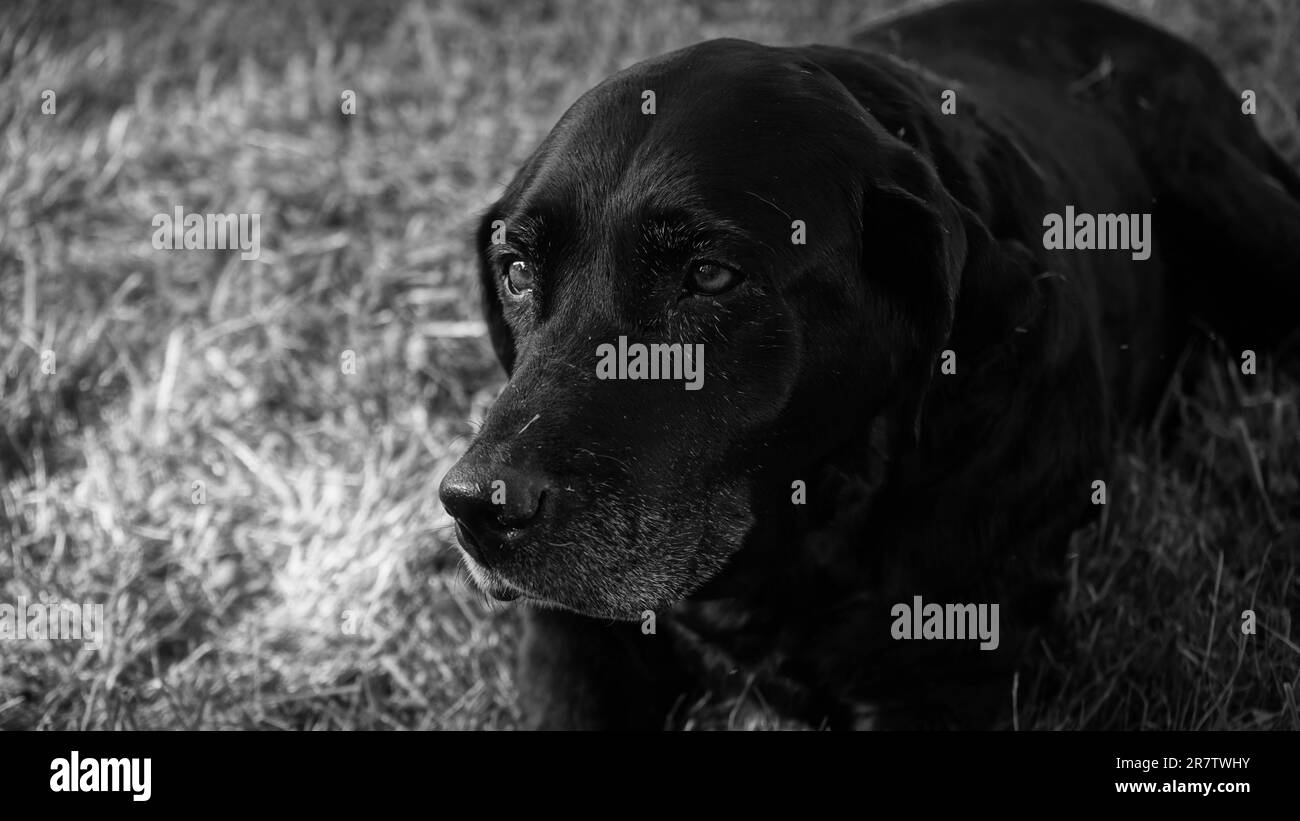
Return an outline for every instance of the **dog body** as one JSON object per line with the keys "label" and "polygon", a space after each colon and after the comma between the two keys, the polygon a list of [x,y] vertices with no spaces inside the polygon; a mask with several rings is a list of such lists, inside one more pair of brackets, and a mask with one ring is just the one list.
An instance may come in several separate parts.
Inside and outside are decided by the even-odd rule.
{"label": "dog body", "polygon": [[[1189,45],[1120,13],[1076,0],[970,0],[898,18],[854,36],[849,47],[772,48],[734,40],[709,41],[635,66],[600,84],[572,107],[485,217],[479,233],[486,310],[495,348],[511,378],[475,442],[441,486],[476,579],[496,597],[532,599],[519,678],[524,714],[535,727],[664,727],[675,705],[720,681],[743,679],[789,715],[822,726],[954,726],[988,726],[1009,701],[1009,673],[1057,598],[1069,535],[1091,517],[1118,432],[1150,415],[1165,387],[1195,315],[1242,348],[1266,349],[1294,330],[1300,297],[1300,180],[1262,139],[1213,65]],[[703,347],[703,383],[597,378],[598,348],[623,340]],[[900,636],[900,604],[996,604],[997,644]]]}

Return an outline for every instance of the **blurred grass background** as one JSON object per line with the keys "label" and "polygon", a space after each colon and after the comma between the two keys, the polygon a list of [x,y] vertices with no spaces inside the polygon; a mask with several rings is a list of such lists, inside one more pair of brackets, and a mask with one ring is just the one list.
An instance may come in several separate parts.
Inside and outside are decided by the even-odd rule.
{"label": "blurred grass background", "polygon": [[[20,1],[0,9],[0,603],[44,595],[105,604],[112,635],[102,650],[72,642],[0,642],[0,728],[512,728],[517,720],[511,667],[517,617],[488,605],[464,583],[435,490],[502,382],[478,316],[469,244],[474,220],[572,100],[607,75],[641,59],[712,36],[737,36],[771,43],[838,42],[850,28],[907,4],[882,0],[676,0],[661,2],[347,0],[335,3]],[[1173,440],[1139,436],[1121,456],[1105,523],[1076,538],[1061,633],[1025,664],[1013,698],[1020,728],[1300,728],[1300,576],[1300,429],[1297,381],[1264,366],[1255,378],[1233,377],[1232,354],[1203,343],[1188,352],[1196,387],[1173,394],[1167,412],[1184,420]],[[1196,41],[1221,63],[1235,86],[1257,90],[1260,126],[1293,162],[1300,162],[1300,3],[1132,0],[1122,5]],[[179,205],[196,212],[261,212],[263,256],[247,263],[235,252],[155,252],[150,219]],[[758,691],[713,694],[686,712],[685,727],[775,727]],[[1242,636],[1241,610],[1258,612],[1259,634]],[[339,113],[343,89],[357,92],[356,116]],[[57,92],[57,114],[41,114],[43,90]],[[343,351],[356,352],[356,374],[340,372]],[[44,350],[57,354],[56,373],[41,372]],[[204,482],[205,504],[192,504],[195,481]]]}

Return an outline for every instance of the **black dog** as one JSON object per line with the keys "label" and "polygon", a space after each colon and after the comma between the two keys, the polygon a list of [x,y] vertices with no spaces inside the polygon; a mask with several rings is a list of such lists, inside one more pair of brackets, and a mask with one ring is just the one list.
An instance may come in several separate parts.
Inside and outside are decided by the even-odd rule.
{"label": "black dog", "polygon": [[[1244,349],[1274,346],[1296,327],[1300,293],[1300,179],[1267,145],[1213,64],[1189,45],[1112,9],[1073,0],[976,0],[928,10],[869,29],[846,47],[773,48],[730,39],[703,43],[630,67],[587,93],[566,114],[485,217],[478,238],[492,343],[511,379],[472,446],[440,487],[475,579],[496,598],[532,601],[519,683],[526,717],[534,727],[664,727],[674,706],[720,671],[745,670],[770,701],[817,726],[854,726],[870,704],[885,707],[877,726],[993,724],[1019,650],[1055,600],[1069,534],[1088,520],[1118,432],[1154,408],[1195,316]],[[995,640],[909,641],[913,619],[898,607],[997,603]],[[658,379],[633,362],[636,345],[652,345]]]}

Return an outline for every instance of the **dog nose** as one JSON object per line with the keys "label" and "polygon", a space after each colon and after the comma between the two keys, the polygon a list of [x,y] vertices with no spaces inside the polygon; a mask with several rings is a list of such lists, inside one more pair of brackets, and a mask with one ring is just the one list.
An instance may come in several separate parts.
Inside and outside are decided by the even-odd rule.
{"label": "dog nose", "polygon": [[547,476],[539,471],[504,465],[485,465],[463,459],[441,480],[439,496],[444,506],[456,521],[461,543],[473,558],[488,565],[512,537],[538,520],[550,483]]}

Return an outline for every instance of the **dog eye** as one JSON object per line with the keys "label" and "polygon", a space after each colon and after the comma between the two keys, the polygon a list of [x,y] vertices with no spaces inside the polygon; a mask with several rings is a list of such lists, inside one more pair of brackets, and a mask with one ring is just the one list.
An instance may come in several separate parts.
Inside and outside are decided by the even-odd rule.
{"label": "dog eye", "polygon": [[514,296],[521,296],[535,287],[535,269],[529,262],[516,258],[508,266],[505,278],[507,290]]}
{"label": "dog eye", "polygon": [[688,292],[699,295],[717,295],[732,289],[741,281],[742,277],[738,271],[716,262],[705,261],[694,264],[686,279],[685,287]]}

